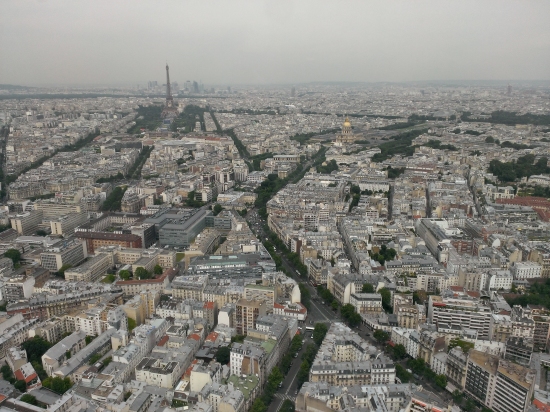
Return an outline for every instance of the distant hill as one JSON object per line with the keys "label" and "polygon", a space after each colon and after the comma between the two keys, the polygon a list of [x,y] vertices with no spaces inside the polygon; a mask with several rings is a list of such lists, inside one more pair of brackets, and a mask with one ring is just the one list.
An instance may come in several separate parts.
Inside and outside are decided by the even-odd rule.
{"label": "distant hill", "polygon": [[24,90],[30,88],[26,86],[14,85],[4,84],[0,84],[0,89],[3,90]]}

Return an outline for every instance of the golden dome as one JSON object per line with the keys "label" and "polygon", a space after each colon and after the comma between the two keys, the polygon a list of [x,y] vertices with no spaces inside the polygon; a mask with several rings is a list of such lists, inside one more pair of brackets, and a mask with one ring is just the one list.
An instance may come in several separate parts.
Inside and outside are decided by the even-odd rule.
{"label": "golden dome", "polygon": [[348,117],[346,117],[344,123],[343,122],[343,127],[351,127],[351,124]]}

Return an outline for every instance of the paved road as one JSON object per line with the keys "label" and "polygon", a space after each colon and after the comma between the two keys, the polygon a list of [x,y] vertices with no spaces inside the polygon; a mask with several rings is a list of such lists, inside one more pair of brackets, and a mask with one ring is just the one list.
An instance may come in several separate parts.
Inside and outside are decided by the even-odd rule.
{"label": "paved road", "polygon": [[[304,283],[310,292],[311,298],[311,303],[306,322],[300,322],[300,326],[304,332],[306,327],[319,322],[327,323],[339,320],[339,316],[332,310],[322,303],[322,299],[318,296],[315,288],[309,284],[296,272],[296,268],[284,256],[280,254],[283,266],[287,271],[296,281]],[[302,355],[307,345],[314,343],[310,337],[311,333],[305,333],[305,337],[303,346],[299,353],[297,358],[295,358],[289,371],[284,378],[282,387],[277,392],[274,399],[268,408],[268,412],[277,412],[284,400],[288,399],[294,402],[297,392],[297,384],[296,377],[302,361]],[[264,241],[268,237],[263,227],[268,223],[258,215],[258,210],[254,207],[248,211],[246,218],[249,225],[260,241]],[[311,166],[312,162],[308,161],[303,168],[306,170]]]}

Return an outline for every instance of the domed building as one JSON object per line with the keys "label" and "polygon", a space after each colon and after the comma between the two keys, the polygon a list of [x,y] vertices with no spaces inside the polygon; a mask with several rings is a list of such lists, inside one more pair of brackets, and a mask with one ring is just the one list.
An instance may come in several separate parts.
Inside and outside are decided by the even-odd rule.
{"label": "domed building", "polygon": [[336,139],[335,144],[337,146],[343,146],[347,144],[354,143],[355,139],[355,137],[353,133],[351,124],[348,117],[346,116],[345,120],[342,126],[342,129],[341,134],[338,135]]}

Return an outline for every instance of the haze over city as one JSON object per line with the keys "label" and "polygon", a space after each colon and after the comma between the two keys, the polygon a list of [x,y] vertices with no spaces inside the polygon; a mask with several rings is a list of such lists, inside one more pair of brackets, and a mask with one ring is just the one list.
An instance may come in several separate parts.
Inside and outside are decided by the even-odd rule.
{"label": "haze over city", "polygon": [[345,1],[216,1],[94,1],[50,0],[1,2],[0,11],[5,18],[0,30],[0,83],[30,85],[145,84],[148,80],[161,78],[160,63],[169,62],[174,80],[199,79],[210,84],[284,84],[319,81],[382,82],[445,80],[550,80],[550,1]]}
{"label": "haze over city", "polygon": [[0,412],[549,412],[550,403],[550,1],[257,1],[87,0],[0,1]]}

